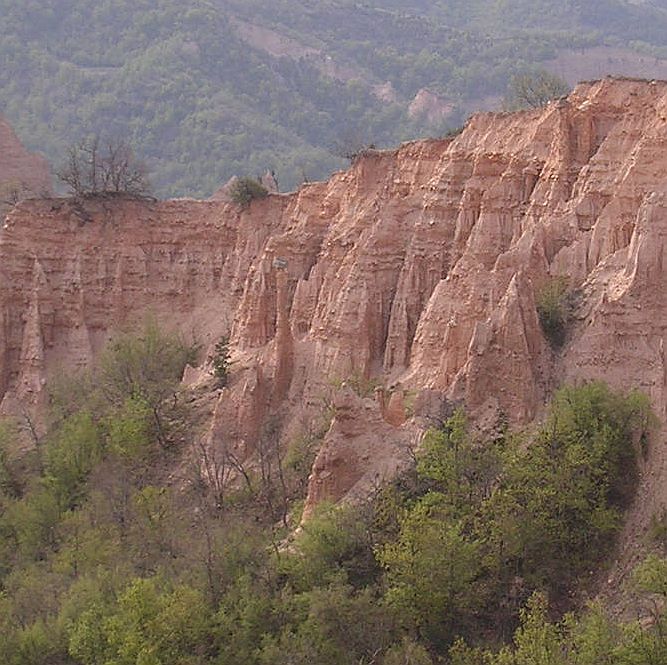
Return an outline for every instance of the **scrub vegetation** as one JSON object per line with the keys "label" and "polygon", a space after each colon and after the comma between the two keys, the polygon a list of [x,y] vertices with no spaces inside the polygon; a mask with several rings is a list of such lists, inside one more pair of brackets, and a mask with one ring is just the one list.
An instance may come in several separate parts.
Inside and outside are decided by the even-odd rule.
{"label": "scrub vegetation", "polygon": [[[28,449],[20,445],[25,423],[5,420],[0,428],[0,661],[13,665],[52,663],[78,665],[222,665],[408,663],[579,665],[665,662],[667,619],[656,609],[654,622],[616,623],[597,605],[569,615],[573,590],[585,588],[590,572],[603,566],[637,482],[633,443],[652,423],[646,399],[637,393],[621,396],[598,382],[558,391],[542,428],[525,437],[503,431],[490,441],[471,436],[462,410],[428,434],[413,466],[359,505],[324,505],[294,534],[320,432],[302,438],[283,450],[277,444],[275,426],[264,431],[254,463],[226,451],[200,451],[203,460],[175,480],[169,469],[180,467],[191,434],[191,405],[179,392],[179,376],[194,350],[152,325],[137,335],[123,335],[110,344],[96,370],[53,382],[48,432]],[[639,567],[633,579],[637,592],[656,598],[667,595],[667,559],[658,544],[655,554]]]}

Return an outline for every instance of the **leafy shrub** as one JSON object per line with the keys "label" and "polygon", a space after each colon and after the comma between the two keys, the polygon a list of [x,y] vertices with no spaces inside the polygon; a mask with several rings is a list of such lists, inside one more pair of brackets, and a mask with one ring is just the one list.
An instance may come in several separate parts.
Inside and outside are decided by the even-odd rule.
{"label": "leafy shrub", "polygon": [[660,512],[652,516],[648,534],[651,541],[657,544],[661,547],[667,549],[667,510],[663,509]]}
{"label": "leafy shrub", "polygon": [[146,401],[139,397],[128,397],[123,404],[116,408],[112,412],[105,420],[107,439],[107,445],[109,452],[125,462],[132,462],[143,459],[150,450],[152,435],[150,423],[153,417],[150,407]]}
{"label": "leafy shrub", "polygon": [[355,372],[344,379],[335,379],[330,383],[337,389],[342,388],[343,384],[350,388],[361,398],[368,398],[373,396],[377,388],[381,387],[382,383],[379,379],[371,377],[366,377],[359,372]]}
{"label": "leafy shrub", "polygon": [[265,665],[353,665],[378,662],[377,657],[387,649],[394,639],[393,628],[395,623],[392,612],[380,602],[374,593],[369,589],[356,593],[349,585],[333,584],[302,595],[299,602],[306,604],[307,615],[302,618],[295,630],[284,631],[277,640],[265,640],[261,656],[261,663]]}
{"label": "leafy shrub", "polygon": [[647,557],[633,572],[633,581],[637,588],[643,592],[655,594],[667,598],[667,558],[652,554]]}
{"label": "leafy shrub", "polygon": [[0,497],[4,496],[15,498],[19,498],[21,494],[23,484],[20,466],[17,459],[18,455],[17,444],[18,436],[17,425],[10,420],[0,420]]}
{"label": "leafy shrub", "polygon": [[433,662],[426,649],[421,645],[405,637],[400,645],[395,645],[389,649],[383,661],[383,665],[432,665]]}
{"label": "leafy shrub", "polygon": [[[627,623],[614,622],[598,603],[591,604],[581,615],[568,614],[559,622],[550,621],[548,598],[543,594],[535,593],[520,612],[521,622],[514,636],[512,645],[504,647],[497,653],[469,647],[459,641],[450,652],[450,664],[455,665],[564,665],[657,665],[667,662],[667,617],[663,610],[654,611],[652,621],[638,620]],[[634,571],[633,582],[642,593],[666,597],[667,560],[656,557],[650,557]]]}
{"label": "leafy shrub", "polygon": [[135,579],[123,592],[111,613],[106,616],[98,606],[86,611],[71,629],[70,653],[86,665],[93,665],[100,662],[127,663],[155,663],[172,664],[205,662],[205,636],[210,630],[210,614],[209,609],[201,593],[185,585],[169,590],[161,590],[154,579]]}
{"label": "leafy shrub", "polygon": [[400,537],[397,542],[388,544],[379,550],[378,559],[387,571],[388,590],[387,599],[402,615],[410,620],[423,637],[436,644],[445,642],[461,628],[461,622],[478,612],[484,599],[475,587],[475,581],[479,578],[482,566],[480,542],[475,538],[466,537],[461,524],[449,519],[447,501],[440,493],[430,493],[416,505],[402,521]]}
{"label": "leafy shrub", "polygon": [[351,165],[353,165],[364,157],[371,155],[377,152],[377,146],[373,143],[359,143],[357,144],[349,144],[339,146],[333,149],[333,154],[348,160]]}
{"label": "leafy shrub", "polygon": [[463,410],[457,410],[440,429],[431,430],[426,434],[417,463],[417,472],[427,482],[434,483],[438,491],[447,496],[450,511],[456,516],[466,515],[489,496],[502,466],[499,452],[494,445],[480,445],[472,440],[467,430],[467,423]]}
{"label": "leafy shrub", "polygon": [[550,279],[536,294],[536,306],[541,327],[552,348],[557,349],[561,347],[565,341],[569,311],[569,300],[567,280],[561,277]]}
{"label": "leafy shrub", "polygon": [[465,129],[465,125],[460,125],[460,126],[449,128],[443,133],[443,138],[454,138],[462,134]]}
{"label": "leafy shrub", "polygon": [[293,554],[282,561],[283,568],[293,587],[299,591],[307,591],[320,586],[342,580],[347,583],[358,584],[361,579],[365,581],[375,572],[376,566],[368,540],[367,526],[362,519],[358,509],[348,505],[339,506],[323,503],[318,506],[314,514],[304,526],[295,543]]}
{"label": "leafy shrub", "polygon": [[243,208],[249,207],[253,200],[264,198],[268,196],[268,190],[256,179],[249,177],[243,177],[236,180],[229,191],[232,201]]}
{"label": "leafy shrub", "polygon": [[71,509],[82,500],[86,481],[91,472],[102,457],[102,442],[100,429],[89,413],[81,412],[65,420],[47,447],[45,453],[45,483],[53,493],[61,510]]}
{"label": "leafy shrub", "polygon": [[318,436],[319,433],[316,432],[311,434],[300,437],[291,442],[287,448],[283,464],[286,473],[291,484],[296,486],[300,496],[305,496],[309,477],[319,449],[323,436]]}

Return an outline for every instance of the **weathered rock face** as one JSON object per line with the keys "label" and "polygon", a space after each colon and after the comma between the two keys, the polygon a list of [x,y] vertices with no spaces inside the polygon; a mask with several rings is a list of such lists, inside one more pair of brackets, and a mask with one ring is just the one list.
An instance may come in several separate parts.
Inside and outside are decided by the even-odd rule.
{"label": "weathered rock face", "polygon": [[[229,446],[248,455],[267,434],[266,423],[286,441],[321,426],[324,413],[334,413],[311,477],[309,504],[362,492],[401,465],[427,425],[462,400],[480,423],[492,423],[501,416],[522,424],[540,415],[550,391],[561,382],[601,378],[618,388],[638,387],[648,392],[661,419],[667,415],[665,248],[667,233],[667,83],[607,80],[580,85],[570,97],[533,112],[476,115],[456,139],[410,143],[393,152],[370,154],[327,182],[307,185],[295,194],[270,196],[242,212],[223,201],[90,204],[84,214],[64,201],[27,202],[12,212],[0,237],[0,386],[7,405],[16,398],[36,400],[52,367],[88,363],[113,329],[142,320],[149,313],[210,345],[222,334],[230,334],[235,362],[232,381],[218,396],[207,441],[211,447]],[[541,334],[534,295],[550,277],[565,276],[578,295],[577,315],[564,348],[556,355]],[[650,449],[642,495],[647,515],[666,499],[667,470],[659,436]]]}
{"label": "weathered rock face", "polygon": [[8,123],[0,115],[0,185],[11,186],[19,191],[30,192],[34,195],[42,196],[52,192],[52,182],[49,167],[45,159],[41,156],[29,153],[23,146]]}
{"label": "weathered rock face", "polygon": [[[151,317],[204,343],[229,328],[249,266],[238,236],[238,218],[232,209],[221,204],[187,201],[156,203],[136,201],[89,201],[79,205],[63,199],[22,202],[6,219],[0,238],[0,331],[0,384],[6,400],[12,397],[36,399],[49,372],[60,366],[75,368],[90,363],[113,331],[136,325]],[[256,249],[251,238],[245,238],[247,258],[255,257]],[[260,226],[254,229],[258,245],[264,242]],[[271,234],[267,223],[263,234]]]}

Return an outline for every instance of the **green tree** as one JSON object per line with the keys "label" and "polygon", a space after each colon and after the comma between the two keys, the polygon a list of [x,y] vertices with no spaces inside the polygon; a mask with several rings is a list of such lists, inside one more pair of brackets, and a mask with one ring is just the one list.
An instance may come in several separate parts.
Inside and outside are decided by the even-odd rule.
{"label": "green tree", "polygon": [[521,624],[514,637],[515,649],[504,649],[494,661],[494,665],[567,665],[562,646],[561,635],[557,626],[549,622],[547,613],[548,605],[546,598],[542,595],[536,594],[530,598],[526,608],[521,611]]}
{"label": "green tree", "polygon": [[146,325],[141,333],[122,335],[113,340],[102,354],[98,375],[101,390],[110,404],[119,407],[125,404],[127,400],[134,400],[135,405],[145,405],[152,415],[153,434],[161,445],[165,446],[169,441],[169,429],[166,419],[166,414],[172,411],[176,395],[185,366],[192,358],[194,348],[183,343],[177,336],[163,333],[152,320]]}
{"label": "green tree", "polygon": [[135,396],[126,398],[122,405],[115,408],[105,419],[104,424],[107,436],[107,445],[109,452],[126,462],[131,463],[144,460],[151,447],[151,437],[152,433],[151,422],[153,416],[151,408],[144,398]]}
{"label": "green tree", "polygon": [[66,419],[49,442],[45,452],[45,474],[44,481],[51,490],[62,512],[72,508],[82,501],[88,476],[102,457],[102,439],[99,426],[94,422],[90,414],[81,412]]}
{"label": "green tree", "polygon": [[444,495],[430,492],[413,507],[401,521],[401,532],[397,542],[385,545],[378,551],[378,559],[385,569],[388,586],[387,600],[397,608],[401,614],[409,619],[423,637],[441,645],[453,640],[483,603],[483,597],[475,587],[475,581],[480,574],[482,565],[480,543],[469,539],[463,534],[461,525],[454,520]]}
{"label": "green tree", "polygon": [[433,665],[433,661],[428,652],[423,646],[405,637],[400,644],[395,645],[390,648],[382,661],[383,665]]}
{"label": "green tree", "polygon": [[227,592],[223,597],[215,617],[215,632],[220,663],[232,665],[259,665],[262,643],[266,641],[265,653],[275,652],[276,638],[285,624],[289,622],[295,614],[303,616],[304,608],[295,608],[294,598],[288,592],[278,595],[272,594],[270,586],[259,579],[254,579],[253,568],[249,567],[244,573],[236,577]]}
{"label": "green tree", "polygon": [[646,398],[638,394],[623,395],[615,393],[602,383],[593,382],[577,387],[564,387],[554,396],[548,418],[537,438],[525,451],[516,447],[508,452],[498,489],[490,499],[485,517],[495,531],[495,548],[502,548],[506,557],[515,557],[520,571],[535,584],[562,591],[577,574],[607,551],[620,524],[621,510],[633,494],[637,478],[633,439],[642,435],[650,425],[650,411]]}
{"label": "green tree", "polygon": [[29,561],[46,557],[49,551],[53,549],[57,542],[57,534],[56,529],[62,514],[59,506],[58,497],[47,487],[41,483],[23,499],[14,502],[7,507],[3,521],[7,532],[6,536],[18,549],[18,553],[21,559]]}
{"label": "green tree", "polygon": [[334,584],[327,587],[316,589],[296,599],[296,603],[304,605],[303,615],[297,617],[296,625],[287,625],[279,636],[265,640],[260,657],[261,665],[307,665],[314,663],[325,665],[354,665],[373,662],[393,642],[395,622],[391,612],[382,604],[371,590],[356,592],[349,586]]}
{"label": "green tree", "polygon": [[573,661],[573,665],[615,665],[614,652],[620,638],[620,631],[619,626],[613,623],[605,613],[600,604],[592,604],[580,615],[570,614],[565,617],[562,623],[564,636],[564,652],[570,655],[568,661]]}
{"label": "green tree", "polygon": [[17,445],[18,435],[16,424],[9,420],[2,420],[0,423],[0,497],[4,496],[6,497],[17,498],[21,495],[23,488],[23,482],[19,464],[17,459],[18,455]]}
{"label": "green tree", "polygon": [[132,582],[124,591],[114,607],[106,611],[94,607],[87,611],[72,628],[69,649],[72,656],[81,660],[84,665],[97,665],[103,663],[110,665],[202,665],[207,662],[208,650],[207,638],[210,628],[211,611],[199,592],[186,586],[178,586],[171,590],[161,590],[156,580],[139,579]]}
{"label": "green tree", "polygon": [[447,496],[448,505],[456,516],[468,515],[479,507],[480,503],[490,495],[500,469],[501,463],[498,447],[490,442],[475,442],[469,434],[464,412],[459,408],[446,422],[441,428],[429,430],[424,438],[423,444],[417,458],[417,471],[421,478],[437,484],[438,490]]}
{"label": "green tree", "polygon": [[341,581],[358,585],[362,585],[375,575],[376,566],[369,538],[368,526],[362,518],[359,510],[349,505],[335,506],[323,503],[318,508],[316,513],[304,525],[294,544],[294,551],[291,556],[283,557],[279,563],[296,591],[307,591],[313,588]]}

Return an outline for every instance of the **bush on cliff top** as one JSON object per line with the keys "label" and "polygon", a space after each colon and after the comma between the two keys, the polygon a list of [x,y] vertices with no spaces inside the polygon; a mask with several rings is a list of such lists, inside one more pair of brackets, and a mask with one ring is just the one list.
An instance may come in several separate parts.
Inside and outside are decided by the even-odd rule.
{"label": "bush on cliff top", "polygon": [[262,183],[255,179],[250,177],[242,177],[235,181],[232,185],[229,192],[232,201],[243,208],[248,207],[254,200],[264,198],[268,196],[268,190],[264,187]]}
{"label": "bush on cliff top", "polygon": [[504,108],[510,111],[528,108],[539,108],[545,106],[548,102],[568,94],[570,87],[566,81],[546,70],[541,69],[535,72],[514,75],[511,79],[508,88],[508,92],[504,100]]}

